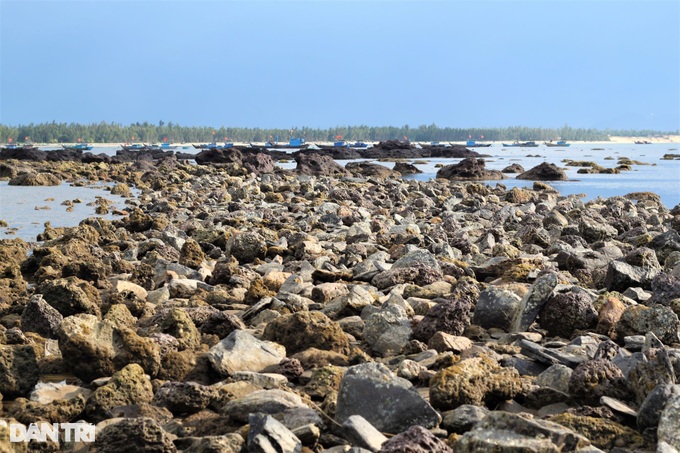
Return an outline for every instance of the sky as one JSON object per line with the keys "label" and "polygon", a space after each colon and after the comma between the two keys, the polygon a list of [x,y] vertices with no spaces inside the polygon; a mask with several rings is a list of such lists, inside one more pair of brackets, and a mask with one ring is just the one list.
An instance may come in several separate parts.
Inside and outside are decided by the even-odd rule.
{"label": "sky", "polygon": [[0,124],[11,125],[50,122],[99,123],[171,122],[185,126],[286,128],[293,127],[325,128],[350,125],[386,126],[493,127],[519,126],[673,130],[680,129],[680,0],[556,0],[436,1],[356,0],[352,1],[98,0],[61,1],[0,0]]}

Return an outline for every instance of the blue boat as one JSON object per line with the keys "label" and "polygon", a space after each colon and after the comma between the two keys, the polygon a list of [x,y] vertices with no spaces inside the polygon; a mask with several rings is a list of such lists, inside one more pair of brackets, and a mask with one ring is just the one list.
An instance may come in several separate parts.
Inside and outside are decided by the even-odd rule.
{"label": "blue boat", "polygon": [[351,145],[347,142],[343,140],[339,140],[339,141],[334,142],[333,146],[337,148],[338,147],[342,147],[349,148],[350,146]]}
{"label": "blue boat", "polygon": [[490,147],[491,145],[492,144],[484,143],[478,143],[474,140],[470,139],[466,141],[466,147]]}
{"label": "blue boat", "polygon": [[265,143],[264,147],[266,148],[285,149],[298,148],[298,149],[302,148],[306,148],[310,145],[306,143],[304,138],[297,137],[290,139],[288,144],[281,144],[277,141],[273,142],[270,141]]}
{"label": "blue boat", "polygon": [[66,145],[62,144],[61,146],[66,150],[83,151],[88,151],[93,149],[93,146],[90,145],[86,143],[79,143],[71,145]]}
{"label": "blue boat", "polygon": [[215,142],[211,142],[213,143],[209,143],[197,145],[194,144],[193,147],[197,149],[224,149],[233,148],[235,145],[231,142],[226,142],[223,144],[219,145]]}
{"label": "blue boat", "polygon": [[552,140],[549,142],[544,142],[545,145],[549,147],[568,147],[571,145],[570,144],[563,140],[557,140],[559,141],[553,143]]}
{"label": "blue boat", "polygon": [[160,144],[155,143],[147,146],[146,147],[147,150],[162,150],[164,151],[173,150],[178,147],[175,145],[171,145],[166,142],[164,142]]}
{"label": "blue boat", "polygon": [[362,141],[357,141],[353,144],[349,146],[352,148],[368,148],[369,146],[368,144]]}

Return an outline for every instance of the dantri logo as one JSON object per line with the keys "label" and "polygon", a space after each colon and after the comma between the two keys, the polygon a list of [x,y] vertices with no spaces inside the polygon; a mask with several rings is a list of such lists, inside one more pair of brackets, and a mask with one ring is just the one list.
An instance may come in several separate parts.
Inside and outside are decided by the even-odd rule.
{"label": "dantri logo", "polygon": [[27,426],[20,423],[8,423],[4,420],[0,420],[0,427],[5,427],[9,429],[9,438],[10,442],[28,442],[32,441],[41,442],[47,442],[49,440],[53,442],[59,443],[61,434],[63,433],[63,441],[68,442],[81,442],[90,443],[95,441],[95,425],[83,422],[75,423],[48,423],[44,422],[32,423]]}

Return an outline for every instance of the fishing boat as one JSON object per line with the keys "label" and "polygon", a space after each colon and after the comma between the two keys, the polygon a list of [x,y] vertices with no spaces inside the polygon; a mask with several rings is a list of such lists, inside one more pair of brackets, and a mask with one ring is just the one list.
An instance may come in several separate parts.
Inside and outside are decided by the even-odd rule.
{"label": "fishing boat", "polygon": [[641,141],[635,141],[634,143],[638,145],[647,144],[652,144],[652,142],[651,141],[643,140]]}
{"label": "fishing boat", "polygon": [[86,143],[75,143],[77,144],[70,145],[66,145],[62,144],[63,149],[73,151],[88,151],[93,149],[93,146]]}
{"label": "fishing boat", "polygon": [[534,141],[530,141],[522,142],[516,141],[511,144],[502,143],[504,144],[501,144],[505,147],[538,147],[539,145]]}
{"label": "fishing boat", "polygon": [[1,150],[7,150],[16,151],[21,150],[25,151],[37,149],[39,147],[35,146],[37,145],[29,144],[30,143],[24,144],[9,143],[2,146]]}
{"label": "fishing boat", "polygon": [[349,148],[350,146],[351,145],[347,142],[343,140],[339,140],[339,141],[334,142],[333,147],[338,148],[338,147],[342,147]]}
{"label": "fishing boat", "polygon": [[173,150],[178,147],[175,145],[170,145],[169,143],[165,142],[164,143],[160,143],[160,144],[156,143],[146,146],[146,150],[150,150],[152,151],[159,150],[164,151]]}
{"label": "fishing boat", "polygon": [[299,149],[306,148],[310,145],[306,143],[305,138],[291,138],[288,144],[281,144],[277,142],[272,142],[270,141],[265,143],[264,146],[265,148],[284,149],[293,149],[291,148]]}
{"label": "fishing boat", "polygon": [[368,143],[366,143],[362,141],[356,141],[355,143],[350,145],[350,148],[367,148],[369,147]]}
{"label": "fishing boat", "polygon": [[132,144],[121,144],[122,149],[126,151],[142,151],[147,150],[148,146],[142,143],[134,143]]}
{"label": "fishing boat", "polygon": [[471,139],[467,140],[465,147],[489,147],[492,145],[489,143],[479,143],[474,140]]}
{"label": "fishing boat", "polygon": [[570,144],[563,140],[559,140],[556,142],[552,142],[552,140],[549,142],[544,142],[545,145],[549,147],[568,147],[571,145]]}
{"label": "fishing boat", "polygon": [[197,145],[194,144],[193,147],[197,149],[224,149],[233,148],[234,144],[231,142],[226,142],[223,144],[218,145],[216,142]]}

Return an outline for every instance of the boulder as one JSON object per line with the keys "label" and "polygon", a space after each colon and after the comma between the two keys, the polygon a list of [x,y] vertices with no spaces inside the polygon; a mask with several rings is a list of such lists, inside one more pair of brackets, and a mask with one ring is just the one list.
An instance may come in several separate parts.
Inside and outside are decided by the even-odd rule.
{"label": "boulder", "polygon": [[269,366],[278,365],[286,356],[285,347],[272,342],[259,340],[243,330],[235,330],[208,351],[207,356],[214,369],[224,376],[228,376],[238,371],[253,371],[260,372]]}
{"label": "boulder", "polygon": [[505,175],[501,172],[497,170],[486,170],[484,160],[470,157],[464,159],[459,163],[444,166],[437,171],[436,177],[439,178],[457,180],[500,180],[505,179]]}
{"label": "boulder", "polygon": [[262,336],[263,340],[273,341],[283,345],[289,354],[294,354],[309,348],[333,351],[343,354],[349,354],[349,339],[337,323],[333,321],[321,312],[304,311],[277,318],[268,323]]}
{"label": "boulder", "polygon": [[6,398],[22,397],[28,394],[38,382],[39,376],[39,370],[34,347],[30,345],[0,345],[0,394]]}
{"label": "boulder", "polygon": [[[365,363],[350,367],[342,378],[339,389],[335,414],[336,421],[341,424],[354,415],[360,415],[378,430],[382,432],[397,433],[405,430],[414,425],[420,425],[429,428],[437,426],[442,418],[415,390],[410,382],[397,377],[384,365],[377,363]],[[365,404],[368,400],[372,404]]]}
{"label": "boulder", "polygon": [[566,173],[555,165],[555,164],[544,162],[529,170],[518,175],[516,179],[545,181],[558,180],[568,180]]}
{"label": "boulder", "polygon": [[296,172],[307,175],[340,176],[348,176],[351,174],[347,170],[335,162],[330,156],[320,155],[316,153],[306,153],[298,153],[295,157],[297,163]]}

